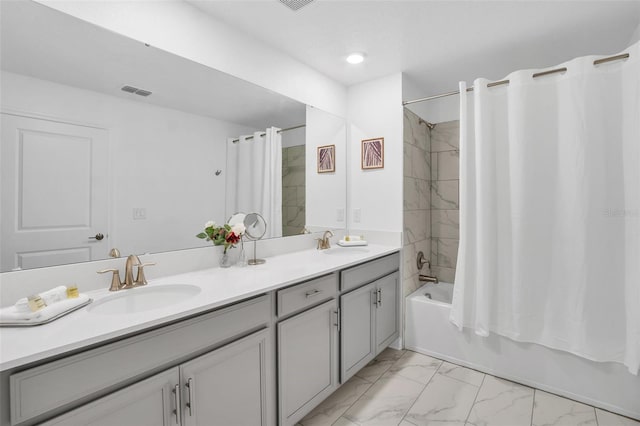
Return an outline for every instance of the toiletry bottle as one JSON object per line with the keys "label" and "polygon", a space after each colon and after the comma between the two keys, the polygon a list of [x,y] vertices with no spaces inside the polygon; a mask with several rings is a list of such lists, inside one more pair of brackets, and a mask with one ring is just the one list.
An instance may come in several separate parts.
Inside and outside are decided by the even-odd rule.
{"label": "toiletry bottle", "polygon": [[28,297],[28,303],[29,307],[32,312],[36,312],[46,307],[46,305],[44,301],[40,296],[36,294],[37,295],[32,295]]}
{"label": "toiletry bottle", "polygon": [[67,287],[66,294],[68,299],[78,298],[79,297],[79,293],[77,285],[73,284],[72,284]]}

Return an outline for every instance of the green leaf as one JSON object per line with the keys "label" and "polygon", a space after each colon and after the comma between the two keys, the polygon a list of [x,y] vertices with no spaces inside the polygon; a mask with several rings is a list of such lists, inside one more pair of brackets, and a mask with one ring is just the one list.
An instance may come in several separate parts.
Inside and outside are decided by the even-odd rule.
{"label": "green leaf", "polygon": [[208,237],[207,234],[203,233],[200,233],[196,235],[197,238],[204,239]]}

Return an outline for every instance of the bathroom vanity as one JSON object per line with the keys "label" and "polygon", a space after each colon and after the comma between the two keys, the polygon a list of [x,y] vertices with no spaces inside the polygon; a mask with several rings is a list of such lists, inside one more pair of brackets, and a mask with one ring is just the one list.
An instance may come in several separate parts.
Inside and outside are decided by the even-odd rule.
{"label": "bathroom vanity", "polygon": [[[86,308],[48,325],[26,329],[0,329],[2,340],[2,425],[29,425],[43,422],[48,425],[117,424],[189,425],[202,423],[232,425],[293,425],[396,339],[400,331],[399,300],[399,254],[396,248],[372,245],[360,251],[338,248],[323,252],[312,250],[275,256],[264,267],[248,268],[211,269],[155,280],[142,290],[154,301],[152,288],[196,286],[202,290],[183,301],[155,309],[144,306],[127,311],[126,303],[113,300],[135,296],[135,289],[108,294],[104,289],[94,293],[94,312]],[[109,304],[125,310],[114,315],[105,307]],[[22,349],[14,347],[22,342],[26,343]]]}

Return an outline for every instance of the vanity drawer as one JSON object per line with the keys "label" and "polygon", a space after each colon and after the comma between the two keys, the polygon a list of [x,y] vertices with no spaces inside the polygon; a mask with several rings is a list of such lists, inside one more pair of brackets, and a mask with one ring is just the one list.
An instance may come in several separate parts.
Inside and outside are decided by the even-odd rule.
{"label": "vanity drawer", "polygon": [[10,376],[11,424],[17,424],[49,412],[54,415],[112,391],[161,368],[168,368],[210,349],[215,346],[225,344],[247,333],[267,326],[271,317],[270,295],[264,295],[240,303],[138,335],[16,373]]}
{"label": "vanity drawer", "polygon": [[335,296],[337,291],[337,273],[332,274],[320,277],[307,282],[292,286],[277,292],[277,315],[281,317],[311,306]]}
{"label": "vanity drawer", "polygon": [[395,253],[390,255],[341,271],[340,290],[344,292],[361,286],[393,272],[399,269],[400,263],[400,253]]}

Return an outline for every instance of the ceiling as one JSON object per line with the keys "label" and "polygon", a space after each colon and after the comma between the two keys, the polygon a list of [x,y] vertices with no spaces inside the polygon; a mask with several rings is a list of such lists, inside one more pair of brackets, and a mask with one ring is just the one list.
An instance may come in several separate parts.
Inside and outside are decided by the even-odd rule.
{"label": "ceiling", "polygon": [[[0,17],[0,63],[3,70],[134,101],[147,103],[206,116],[259,129],[273,126],[284,128],[305,123],[306,110],[304,104],[245,81],[98,27],[31,1],[2,1]],[[146,98],[120,90],[124,84],[151,91],[152,95]]]}
{"label": "ceiling", "polygon": [[[184,0],[209,15],[251,35],[347,86],[401,71],[422,88],[426,95],[456,89],[458,80],[472,81],[478,77],[498,79],[517,69],[548,67],[576,57],[591,54],[610,54],[625,49],[640,22],[640,1],[530,1],[524,0],[500,1],[358,0],[317,0],[294,13],[277,0]],[[356,51],[367,52],[367,59],[363,64],[352,66],[343,61],[347,54]]]}

